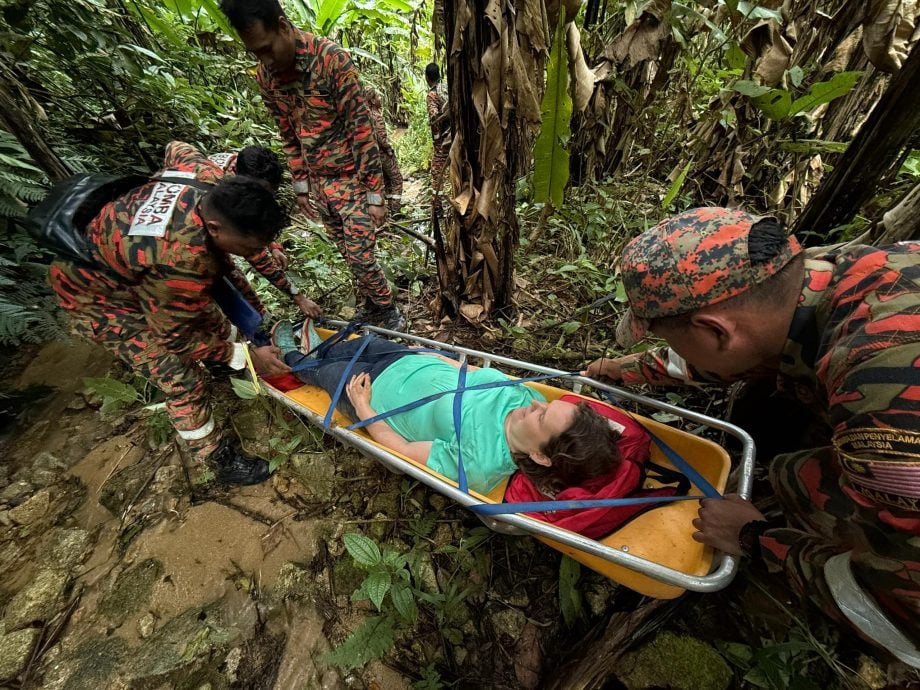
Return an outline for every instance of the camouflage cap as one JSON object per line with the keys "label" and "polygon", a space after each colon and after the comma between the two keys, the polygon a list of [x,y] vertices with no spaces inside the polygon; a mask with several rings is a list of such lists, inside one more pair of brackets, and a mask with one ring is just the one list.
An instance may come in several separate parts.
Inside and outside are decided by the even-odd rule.
{"label": "camouflage cap", "polygon": [[651,320],[690,312],[737,296],[775,274],[802,250],[795,237],[789,236],[784,248],[768,261],[754,264],[749,260],[748,233],[754,224],[771,216],[757,216],[738,210],[716,207],[707,207],[689,210],[666,220],[630,241],[624,250],[621,262],[621,274],[630,306],[617,328],[617,340],[622,347],[628,348],[645,337]]}

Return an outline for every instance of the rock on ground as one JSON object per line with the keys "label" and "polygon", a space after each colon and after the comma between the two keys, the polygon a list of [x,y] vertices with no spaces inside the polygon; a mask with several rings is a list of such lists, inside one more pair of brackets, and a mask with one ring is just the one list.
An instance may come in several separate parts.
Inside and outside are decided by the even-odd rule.
{"label": "rock on ground", "polygon": [[18,593],[9,603],[6,609],[5,622],[7,630],[16,630],[36,621],[47,621],[58,611],[68,580],[68,575],[62,571],[49,569],[40,571],[29,585]]}
{"label": "rock on ground", "polygon": [[0,682],[11,680],[24,671],[30,659],[41,630],[33,628],[28,628],[0,636]]}
{"label": "rock on ground", "polygon": [[693,637],[664,632],[637,651],[626,655],[620,663],[616,674],[628,690],[647,690],[652,688],[665,687],[675,690],[727,690],[732,679],[732,671],[723,658],[709,645]]}

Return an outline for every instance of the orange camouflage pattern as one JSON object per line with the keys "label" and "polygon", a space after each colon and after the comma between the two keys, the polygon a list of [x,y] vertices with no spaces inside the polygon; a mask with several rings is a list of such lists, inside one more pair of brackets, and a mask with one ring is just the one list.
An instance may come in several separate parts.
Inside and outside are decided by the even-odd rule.
{"label": "orange camouflage pattern", "polygon": [[446,90],[442,82],[429,89],[426,98],[426,104],[432,136],[433,147],[430,171],[433,199],[436,204],[442,192],[444,174],[448,164],[449,152],[452,140],[451,129],[449,117],[446,117],[448,105]]}
{"label": "orange camouflage pattern", "polygon": [[701,307],[718,303],[736,296],[778,272],[802,251],[798,241],[791,235],[785,248],[768,261],[755,264],[749,260],[747,240],[751,226],[764,218],[738,210],[716,207],[704,207],[689,210],[667,219],[630,241],[624,249],[621,261],[621,275],[629,303],[629,311],[618,328],[617,338],[622,346],[628,347],[646,336],[649,320],[692,312]]}
{"label": "orange camouflage pattern", "polygon": [[[59,260],[51,265],[50,281],[61,307],[69,312],[74,334],[101,344],[142,376],[150,380],[167,395],[167,411],[174,426],[180,433],[198,431],[212,419],[201,361],[228,363],[232,360],[231,325],[213,301],[210,290],[215,280],[234,269],[230,257],[210,244],[197,206],[202,192],[188,185],[182,189],[164,237],[128,235],[133,217],[150,195],[154,181],[131,191],[106,205],[87,227],[87,235],[93,248],[94,266],[86,267]],[[225,173],[189,144],[171,142],[166,148],[163,174],[172,171],[191,173],[202,182],[217,183]],[[204,459],[220,444],[220,431],[187,442],[198,459]]]}
{"label": "orange camouflage pattern", "polygon": [[384,180],[384,187],[390,213],[397,213],[400,209],[400,200],[402,195],[404,181],[398,163],[394,149],[389,142],[386,124],[381,110],[373,105],[370,98],[368,102],[369,111],[375,134],[377,144],[380,154]]}
{"label": "orange camouflage pattern", "polygon": [[[920,641],[920,242],[906,242],[883,248],[861,246],[806,249],[804,283],[779,366],[776,387],[779,394],[792,397],[815,411],[831,431],[826,446],[778,456],[771,462],[771,480],[791,527],[767,531],[760,541],[771,569],[782,571],[806,595],[834,617],[840,616],[822,578],[822,566],[829,557],[852,549],[855,576],[915,641]],[[717,381],[712,375],[679,366],[682,361],[666,347],[628,356],[622,370],[624,384],[674,385]]]}
{"label": "orange camouflage pattern", "polygon": [[383,307],[392,305],[392,293],[375,255],[376,231],[368,211],[367,192],[383,195],[384,187],[380,156],[364,92],[355,67],[346,51],[328,39],[295,29],[295,66],[290,74],[279,78],[260,64],[257,74],[263,100],[279,125],[284,150],[297,194],[308,193],[328,233],[345,260],[356,281],[359,295],[368,301]]}

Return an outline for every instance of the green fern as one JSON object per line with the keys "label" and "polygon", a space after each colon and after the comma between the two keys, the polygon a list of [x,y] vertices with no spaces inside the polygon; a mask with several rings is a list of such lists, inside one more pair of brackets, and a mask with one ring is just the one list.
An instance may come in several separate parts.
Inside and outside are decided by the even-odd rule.
{"label": "green fern", "polygon": [[361,667],[369,661],[384,655],[392,648],[395,642],[396,631],[395,622],[391,616],[384,615],[369,618],[353,633],[342,643],[324,657],[326,662],[344,669],[349,669]]}
{"label": "green fern", "polygon": [[9,132],[0,129],[0,218],[18,218],[24,216],[30,204],[36,203],[43,197],[47,190],[42,186],[43,176],[40,170],[32,164],[29,154]]}

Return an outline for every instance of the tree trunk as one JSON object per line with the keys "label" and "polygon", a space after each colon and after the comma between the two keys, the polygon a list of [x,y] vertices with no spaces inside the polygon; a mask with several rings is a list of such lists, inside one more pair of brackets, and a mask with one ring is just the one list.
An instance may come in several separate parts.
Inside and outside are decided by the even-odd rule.
{"label": "tree trunk", "polygon": [[[0,65],[0,125],[12,133],[29,153],[33,161],[43,170],[50,180],[58,181],[69,177],[72,173],[47,142],[37,126],[38,114],[44,114],[26,89],[8,67]],[[35,106],[30,109],[26,109],[31,105]]]}
{"label": "tree trunk", "polygon": [[918,184],[895,206],[885,213],[879,228],[882,232],[873,243],[878,247],[906,240],[920,238],[920,184]]}
{"label": "tree trunk", "polygon": [[529,169],[532,144],[540,118],[540,97],[543,87],[544,63],[548,48],[549,24],[542,0],[444,0],[444,19],[446,34],[450,110],[454,138],[450,158],[451,204],[454,212],[447,233],[447,248],[456,294],[452,299],[463,316],[474,323],[511,305],[513,288],[513,261],[520,235],[514,207],[516,180]]}
{"label": "tree trunk", "polygon": [[633,646],[654,630],[682,604],[686,597],[673,600],[650,599],[633,611],[613,613],[599,635],[595,632],[575,647],[578,653],[573,653],[562,667],[549,675],[543,686],[548,690],[598,690],[610,686],[608,680],[614,676],[619,660]]}
{"label": "tree trunk", "polygon": [[808,232],[819,241],[834,228],[849,222],[859,210],[877,191],[878,183],[898,158],[903,147],[920,126],[920,42],[918,42],[863,126],[830,175],[820,187],[799,218],[794,228],[794,232]]}

